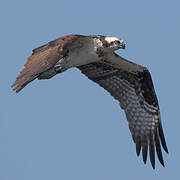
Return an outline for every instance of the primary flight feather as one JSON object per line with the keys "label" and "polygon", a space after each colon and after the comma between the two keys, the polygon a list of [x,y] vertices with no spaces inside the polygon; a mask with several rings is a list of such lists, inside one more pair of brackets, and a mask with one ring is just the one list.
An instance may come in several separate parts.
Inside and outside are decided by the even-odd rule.
{"label": "primary flight feather", "polygon": [[155,148],[160,162],[164,167],[164,164],[161,147],[168,153],[167,147],[162,127],[160,116],[160,112],[157,98],[152,81],[150,73],[147,68],[129,61],[117,55],[114,51],[120,49],[125,49],[125,44],[120,38],[95,35],[88,36],[78,35],[68,35],[59,38],[33,50],[32,56],[30,56],[12,86],[12,87],[17,93],[29,83],[35,79],[48,79],[72,67],[76,67],[91,80],[97,83],[111,94],[115,99],[119,101],[121,108],[124,109],[129,125],[133,140],[136,145],[136,150],[138,157],[142,150],[143,161],[146,163],[148,150],[149,149],[150,160],[153,168],[155,168]]}

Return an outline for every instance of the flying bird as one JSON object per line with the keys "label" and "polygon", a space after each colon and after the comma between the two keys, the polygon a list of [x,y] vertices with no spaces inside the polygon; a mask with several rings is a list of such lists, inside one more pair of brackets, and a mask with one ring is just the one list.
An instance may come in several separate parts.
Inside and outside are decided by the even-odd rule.
{"label": "flying bird", "polygon": [[136,146],[136,152],[138,156],[142,152],[143,161],[146,163],[147,159],[148,150],[152,167],[155,168],[155,151],[157,152],[157,156],[161,164],[164,166],[164,164],[161,147],[168,153],[168,151],[164,135],[160,115],[160,111],[157,98],[150,73],[146,67],[136,64],[121,57],[114,52],[119,49],[125,49],[125,44],[123,40],[119,38],[97,35],[86,36],[73,34],[61,37],[33,50],[32,55],[27,60],[15,81],[12,85],[13,90],[17,93],[29,83],[35,79],[49,79],[56,75],[65,71],[70,68],[75,67],[78,69],[91,80],[97,83],[111,94],[120,103],[120,107],[124,110],[127,118],[130,131],[134,142]]}

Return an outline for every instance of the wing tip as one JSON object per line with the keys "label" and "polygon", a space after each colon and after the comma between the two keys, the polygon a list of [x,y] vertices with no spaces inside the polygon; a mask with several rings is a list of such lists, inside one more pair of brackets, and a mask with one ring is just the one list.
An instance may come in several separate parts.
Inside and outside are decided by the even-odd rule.
{"label": "wing tip", "polygon": [[155,140],[154,142],[154,138],[153,134],[151,134],[149,140],[149,149],[150,161],[153,168],[154,170],[155,168],[155,153],[154,144]]}
{"label": "wing tip", "polygon": [[20,92],[23,87],[19,84],[15,82],[11,85],[11,87],[13,90],[14,91],[17,93],[19,93],[19,90]]}
{"label": "wing tip", "polygon": [[143,154],[142,152],[143,160],[144,164],[146,164],[147,160],[147,146],[144,146],[143,149]]}
{"label": "wing tip", "polygon": [[[155,169],[155,147],[156,149],[156,153],[159,161],[162,166],[165,167],[165,166],[162,153],[161,148],[160,139],[158,138],[160,138],[158,134],[158,129],[157,131],[154,138],[153,139],[153,135],[152,138],[151,136],[149,140],[144,137],[140,139],[137,136],[135,139],[136,148],[136,152],[137,156],[139,156],[141,151],[141,147],[142,149],[142,158],[145,165],[147,162],[147,155],[148,157],[147,153],[149,150],[149,155],[152,168]],[[165,148],[165,150],[168,154],[168,149]]]}
{"label": "wing tip", "polygon": [[166,142],[163,130],[161,122],[159,124],[159,129],[158,127],[159,133],[159,134],[162,146],[166,153],[169,154],[169,153]]}
{"label": "wing tip", "polygon": [[138,138],[137,136],[135,140],[136,148],[136,152],[137,156],[139,156],[141,151],[141,141],[139,135]]}
{"label": "wing tip", "polygon": [[165,147],[163,147],[166,153],[169,154],[169,152],[166,144]]}

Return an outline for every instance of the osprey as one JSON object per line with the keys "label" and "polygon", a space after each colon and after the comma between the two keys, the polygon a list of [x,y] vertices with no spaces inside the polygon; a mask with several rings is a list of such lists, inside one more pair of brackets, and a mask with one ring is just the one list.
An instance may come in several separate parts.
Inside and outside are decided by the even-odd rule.
{"label": "osprey", "polygon": [[33,50],[32,56],[30,56],[12,86],[13,90],[17,93],[29,83],[35,79],[48,79],[72,67],[76,67],[91,80],[97,83],[111,94],[115,99],[119,101],[121,107],[125,112],[134,143],[136,144],[136,152],[139,157],[141,149],[144,163],[146,164],[148,148],[149,150],[150,160],[153,168],[155,168],[155,148],[160,162],[164,167],[164,163],[161,149],[161,145],[168,154],[168,151],[161,123],[160,114],[157,97],[153,85],[150,73],[147,68],[129,61],[114,53],[115,50],[121,49],[125,49],[125,44],[120,38],[97,35],[86,36],[80,35],[68,35],[59,38]]}

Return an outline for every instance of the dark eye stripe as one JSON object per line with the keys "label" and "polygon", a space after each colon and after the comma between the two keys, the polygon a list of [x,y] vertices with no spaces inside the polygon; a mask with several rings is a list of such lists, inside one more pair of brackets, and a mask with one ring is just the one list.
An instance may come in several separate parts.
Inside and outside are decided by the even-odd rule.
{"label": "dark eye stripe", "polygon": [[119,46],[120,42],[121,41],[116,40],[115,43],[117,43]]}

